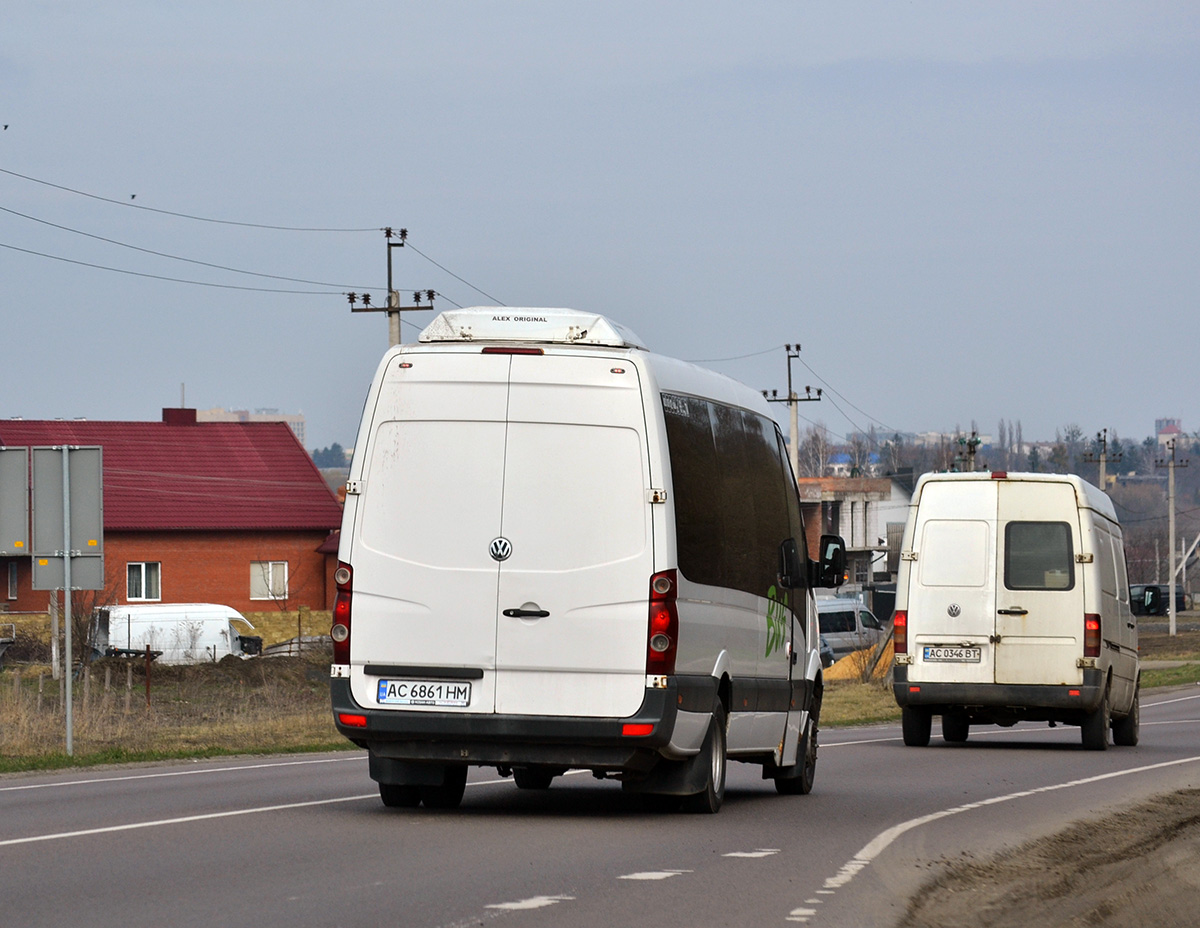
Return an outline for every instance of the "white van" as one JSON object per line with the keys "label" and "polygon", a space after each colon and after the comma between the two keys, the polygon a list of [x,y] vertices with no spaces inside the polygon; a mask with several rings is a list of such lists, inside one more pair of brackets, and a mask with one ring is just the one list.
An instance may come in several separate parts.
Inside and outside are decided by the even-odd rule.
{"label": "white van", "polygon": [[820,598],[816,601],[820,635],[828,643],[835,661],[855,651],[876,647],[887,635],[886,629],[860,598]]}
{"label": "white van", "polygon": [[919,746],[929,744],[932,715],[941,715],[945,741],[965,742],[972,724],[1012,725],[1023,719],[1080,725],[1084,748],[1104,750],[1111,734],[1117,744],[1136,745],[1139,731],[1139,671],[1137,629],[1131,610],[1121,530],[1112,504],[1103,492],[1075,476],[997,472],[925,475],[916,486],[903,538],[894,622],[895,664],[894,693],[903,711],[904,743]]}
{"label": "white van", "polygon": [[149,649],[158,653],[157,659],[165,664],[178,664],[217,661],[226,656],[260,653],[261,637],[242,635],[235,621],[253,632],[253,626],[237,611],[228,606],[216,604],[164,604],[105,605],[92,612],[90,640],[96,656],[131,656]]}
{"label": "white van", "polygon": [[460,803],[468,765],[494,766],[523,788],[544,788],[570,767],[621,780],[627,790],[689,798],[687,805],[715,813],[723,797],[726,757],[759,764],[781,792],[808,792],[815,766],[821,673],[812,589],[840,578],[845,549],[837,536],[824,536],[821,561],[810,563],[795,484],[779,430],[761,394],[723,376],[648,352],[633,333],[601,316],[566,309],[481,308],[441,313],[421,334],[419,344],[398,346],[384,356],[369,391],[347,486],[333,627],[332,703],[337,729],[366,750],[384,804],[452,807]]}

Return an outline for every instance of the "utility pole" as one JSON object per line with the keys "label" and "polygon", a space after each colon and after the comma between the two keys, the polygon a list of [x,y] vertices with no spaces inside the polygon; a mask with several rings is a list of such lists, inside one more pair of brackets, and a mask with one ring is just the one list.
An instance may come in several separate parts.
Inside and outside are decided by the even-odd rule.
{"label": "utility pole", "polygon": [[1123,456],[1119,453],[1110,457],[1107,453],[1107,427],[1096,434],[1095,444],[1100,448],[1098,456],[1090,452],[1083,456],[1083,463],[1099,463],[1099,486],[1102,491],[1107,492],[1106,464],[1110,460],[1114,463],[1119,462]]}
{"label": "utility pole", "polygon": [[[385,306],[373,306],[371,294],[350,292],[347,296],[352,312],[387,312],[389,331],[389,348],[402,344],[401,325],[401,313],[405,311],[432,310],[435,290],[414,291],[413,301],[415,305],[409,306],[401,306],[399,293],[393,288],[392,267],[392,249],[404,247],[408,234],[407,229],[400,229],[397,235],[390,226],[383,230],[386,238],[387,274],[387,301]],[[427,303],[422,306],[422,293]],[[394,234],[399,241],[392,241]]]}
{"label": "utility pole", "polygon": [[789,455],[794,480],[798,476],[798,406],[799,402],[820,401],[822,394],[822,388],[816,388],[816,396],[812,396],[812,386],[805,386],[805,397],[798,396],[793,387],[791,361],[799,358],[801,347],[798,342],[794,345],[785,344],[787,355],[787,397],[778,397],[778,390],[771,390],[769,396],[767,390],[761,391],[768,402],[785,402],[789,404],[790,418]]}
{"label": "utility pole", "polygon": [[1170,459],[1155,461],[1155,467],[1167,466],[1168,470],[1168,542],[1169,556],[1168,579],[1169,633],[1171,637],[1176,635],[1175,559],[1176,554],[1175,547],[1176,530],[1175,511],[1175,467],[1185,467],[1189,464],[1186,460],[1181,462],[1176,462],[1176,439],[1171,439],[1165,444],[1170,453]]}
{"label": "utility pole", "polygon": [[966,472],[974,472],[975,468],[974,461],[981,440],[978,436],[977,430],[973,429],[969,439],[960,435],[957,440],[960,449],[955,459],[956,468],[959,472],[963,472],[962,465],[966,464]]}

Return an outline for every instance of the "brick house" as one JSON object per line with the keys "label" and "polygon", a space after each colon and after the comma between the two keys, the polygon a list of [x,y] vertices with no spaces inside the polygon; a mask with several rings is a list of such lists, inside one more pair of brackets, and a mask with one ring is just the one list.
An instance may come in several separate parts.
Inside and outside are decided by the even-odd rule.
{"label": "brick house", "polygon": [[[195,409],[164,409],[162,422],[62,420],[44,421],[0,420],[0,446],[98,445],[103,448],[105,588],[96,603],[211,602],[226,604],[241,612],[332,608],[336,546],[330,537],[340,526],[341,507],[302,446],[285,423],[197,422]],[[0,608],[12,612],[45,612],[49,593],[31,590],[30,557],[0,558]]]}

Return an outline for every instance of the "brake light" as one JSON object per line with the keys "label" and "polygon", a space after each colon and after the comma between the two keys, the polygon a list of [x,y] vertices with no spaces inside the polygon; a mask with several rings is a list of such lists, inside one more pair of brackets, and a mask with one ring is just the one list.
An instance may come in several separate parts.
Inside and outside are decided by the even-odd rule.
{"label": "brake light", "polygon": [[533,355],[543,355],[545,350],[541,348],[525,347],[515,347],[489,346],[482,349],[483,354]]}
{"label": "brake light", "polygon": [[1084,614],[1084,657],[1099,657],[1101,646],[1101,627],[1100,614]]}
{"label": "brake light", "polygon": [[893,642],[895,654],[907,654],[907,610],[898,610],[894,613],[893,620]]}
{"label": "brake light", "polygon": [[1008,475],[1006,471],[994,471],[990,473],[991,479],[996,479],[1000,480],[1007,479]]}
{"label": "brake light", "polygon": [[338,713],[338,721],[342,724],[348,727],[363,728],[367,728],[367,720],[366,716],[361,714]]}
{"label": "brake light", "polygon": [[330,633],[333,644],[333,664],[348,664],[350,660],[351,598],[352,592],[352,568],[347,564],[339,562],[334,577],[337,588]]}
{"label": "brake light", "polygon": [[654,725],[647,723],[625,723],[622,728],[622,736],[629,737],[643,737],[651,735],[654,729]]}
{"label": "brake light", "polygon": [[653,574],[650,580],[650,590],[646,673],[652,675],[669,675],[674,673],[677,648],[678,625],[677,596],[677,572],[673,569]]}

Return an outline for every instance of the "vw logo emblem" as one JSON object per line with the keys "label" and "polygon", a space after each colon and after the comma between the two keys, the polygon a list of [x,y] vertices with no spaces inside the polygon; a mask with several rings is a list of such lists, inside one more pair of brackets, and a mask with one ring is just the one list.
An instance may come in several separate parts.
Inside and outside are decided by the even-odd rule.
{"label": "vw logo emblem", "polygon": [[958,617],[961,613],[961,607],[956,603],[952,603],[947,607],[947,612],[950,617]]}
{"label": "vw logo emblem", "polygon": [[511,542],[506,538],[501,536],[494,539],[490,544],[489,550],[492,558],[497,561],[503,561],[509,558],[512,552],[512,547]]}

